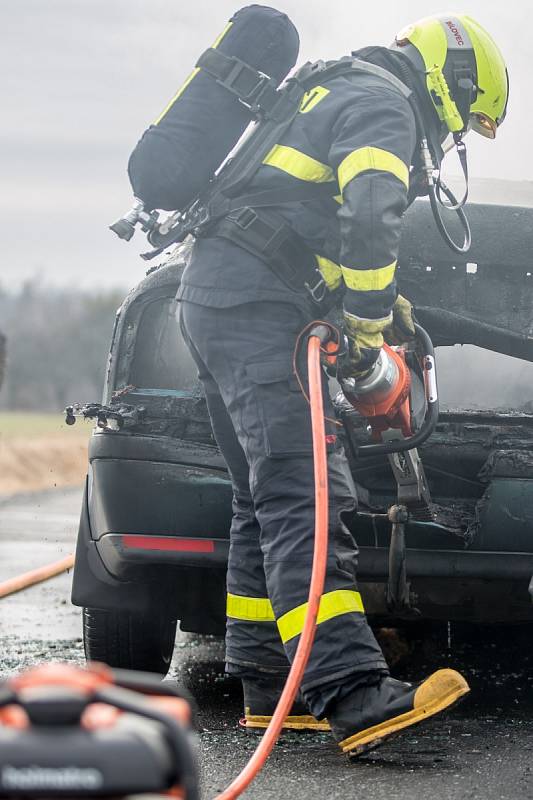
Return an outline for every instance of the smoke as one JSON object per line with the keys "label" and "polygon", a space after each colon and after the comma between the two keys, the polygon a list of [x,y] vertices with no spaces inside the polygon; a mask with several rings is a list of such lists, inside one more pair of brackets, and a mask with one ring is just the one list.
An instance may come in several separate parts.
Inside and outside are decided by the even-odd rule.
{"label": "smoke", "polygon": [[533,364],[469,345],[461,346],[452,347],[438,347],[436,353],[440,400],[442,409],[468,409],[533,411]]}

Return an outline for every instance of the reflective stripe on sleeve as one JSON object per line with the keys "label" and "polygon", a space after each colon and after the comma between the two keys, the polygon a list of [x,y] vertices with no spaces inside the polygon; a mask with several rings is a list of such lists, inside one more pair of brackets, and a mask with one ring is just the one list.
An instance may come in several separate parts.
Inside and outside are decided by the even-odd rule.
{"label": "reflective stripe on sleeve", "polygon": [[301,180],[317,183],[323,183],[335,180],[334,173],[330,167],[294,148],[278,144],[272,148],[263,161],[263,164],[279,169]]}
{"label": "reflective stripe on sleeve", "polygon": [[[352,612],[365,613],[360,593],[352,590],[337,590],[324,594],[321,598],[317,620],[317,626],[335,617]],[[281,616],[277,621],[278,628],[283,644],[302,633],[308,603],[304,603]]]}
{"label": "reflective stripe on sleeve", "polygon": [[341,192],[348,183],[362,172],[372,170],[387,172],[393,175],[408,187],[409,181],[409,168],[399,157],[388,151],[375,147],[364,147],[355,150],[345,157],[339,166],[338,171],[339,184]]}
{"label": "reflective stripe on sleeve", "polygon": [[376,333],[382,333],[385,328],[392,323],[392,311],[385,317],[379,317],[379,319],[368,319],[364,317],[358,317],[354,314],[350,314],[346,309],[344,312],[344,326],[348,335],[355,339],[359,339],[363,336],[371,336]]}
{"label": "reflective stripe on sleeve", "polygon": [[[200,71],[200,67],[195,67],[183,84],[172,98],[156,120],[154,121],[153,125],[158,125],[182,94],[191,82]],[[213,43],[211,48],[216,49],[231,27],[232,27],[233,23],[229,22],[221,33]]]}
{"label": "reflective stripe on sleeve", "polygon": [[275,617],[269,598],[252,598],[228,593],[226,611],[228,617],[241,620],[257,622],[275,622]]}
{"label": "reflective stripe on sleeve", "polygon": [[390,264],[381,268],[371,269],[359,269],[342,266],[342,272],[345,284],[350,289],[360,291],[378,291],[387,288],[392,282],[395,276],[396,260]]}
{"label": "reflective stripe on sleeve", "polygon": [[342,271],[340,265],[322,256],[315,254],[319,270],[324,279],[325,282],[330,290],[336,289],[342,284]]}

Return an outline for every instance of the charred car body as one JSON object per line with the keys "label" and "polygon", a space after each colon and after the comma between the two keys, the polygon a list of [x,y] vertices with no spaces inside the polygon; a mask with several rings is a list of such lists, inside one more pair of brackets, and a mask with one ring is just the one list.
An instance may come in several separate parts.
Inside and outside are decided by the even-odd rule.
{"label": "charred car body", "polygon": [[[73,588],[73,603],[83,607],[86,655],[115,665],[165,672],[171,659],[177,619],[185,632],[223,633],[225,621],[225,575],[231,515],[231,483],[215,442],[195,368],[179,332],[175,297],[188,250],[182,245],[168,261],[153,271],[128,295],[117,315],[102,406],[84,407],[100,420],[91,437],[87,483],[82,506]],[[418,318],[438,348],[437,357],[454,344],[476,345],[466,358],[442,358],[452,366],[440,372],[441,383],[451,397],[434,434],[420,451],[436,512],[432,519],[411,519],[406,526],[406,565],[411,609],[402,609],[423,619],[505,622],[533,621],[532,591],[533,559],[533,405],[525,387],[512,408],[497,408],[497,390],[502,388],[489,351],[522,360],[510,362],[523,387],[531,384],[533,353],[533,281],[531,266],[533,209],[518,206],[470,205],[474,243],[467,260],[451,253],[436,234],[427,202],[417,201],[407,215],[398,272],[399,290],[413,301]],[[357,458],[357,445],[369,440],[365,420],[338,402],[338,413],[344,424],[345,446],[360,499],[360,510],[352,522],[352,532],[360,548],[359,582],[370,618],[393,620],[403,613],[387,603],[391,526],[385,512],[395,501],[397,486],[386,457]],[[467,411],[469,399],[453,397],[465,383],[465,369],[478,374],[481,353],[485,383],[478,382],[476,409]]]}

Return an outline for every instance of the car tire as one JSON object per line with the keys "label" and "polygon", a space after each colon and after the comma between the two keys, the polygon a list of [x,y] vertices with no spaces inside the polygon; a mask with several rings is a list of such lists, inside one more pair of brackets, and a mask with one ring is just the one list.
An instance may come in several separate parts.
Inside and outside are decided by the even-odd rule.
{"label": "car tire", "polygon": [[88,660],[103,662],[112,667],[145,671],[166,675],[169,669],[173,653],[177,622],[164,614],[163,609],[158,609],[149,614],[143,615],[125,610],[112,611],[90,608],[83,608],[83,634],[85,655]]}

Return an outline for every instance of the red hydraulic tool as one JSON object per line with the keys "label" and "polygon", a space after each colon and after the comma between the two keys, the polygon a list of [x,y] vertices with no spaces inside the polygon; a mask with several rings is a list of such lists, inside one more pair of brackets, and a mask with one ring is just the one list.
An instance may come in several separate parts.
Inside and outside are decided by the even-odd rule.
{"label": "red hydraulic tool", "polygon": [[392,348],[385,344],[371,372],[360,381],[346,380],[341,382],[343,393],[348,402],[359,414],[367,419],[374,443],[357,446],[354,442],[345,419],[345,432],[356,457],[387,455],[397,484],[397,504],[389,508],[388,517],[392,525],[389,559],[389,577],[387,599],[389,609],[400,616],[416,616],[419,612],[412,607],[406,573],[405,525],[410,520],[433,520],[435,516],[423,467],[417,448],[434,432],[439,416],[435,358],[431,338],[422,327],[415,324],[416,338],[414,344],[404,347]]}

